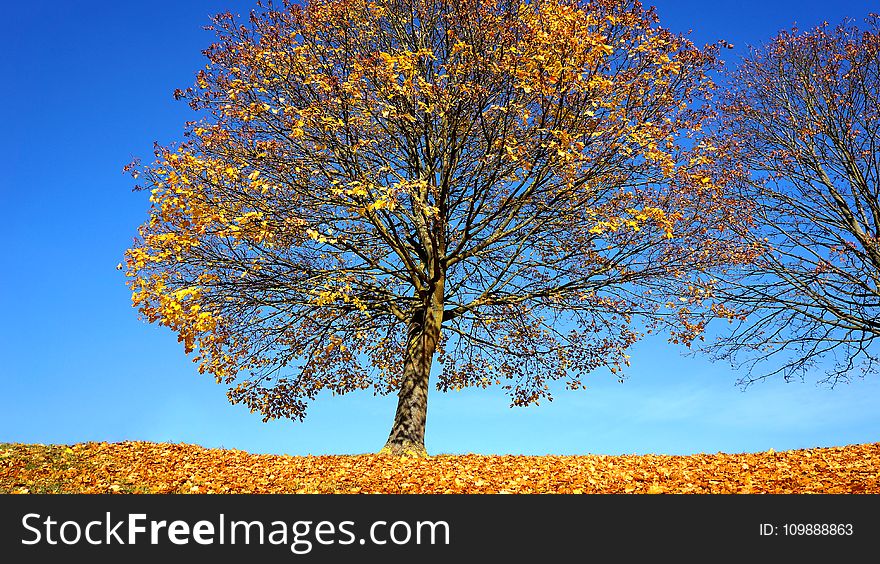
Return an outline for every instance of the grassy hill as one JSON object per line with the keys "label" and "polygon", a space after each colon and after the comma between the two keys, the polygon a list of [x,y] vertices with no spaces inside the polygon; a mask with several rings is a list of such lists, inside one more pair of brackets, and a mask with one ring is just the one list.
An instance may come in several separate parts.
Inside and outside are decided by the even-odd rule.
{"label": "grassy hill", "polygon": [[422,459],[369,455],[295,456],[253,454],[238,450],[208,449],[196,445],[138,442],[86,443],[68,445],[0,444],[0,493],[440,493],[880,493],[880,443],[774,452],[729,454],[584,456],[442,455]]}

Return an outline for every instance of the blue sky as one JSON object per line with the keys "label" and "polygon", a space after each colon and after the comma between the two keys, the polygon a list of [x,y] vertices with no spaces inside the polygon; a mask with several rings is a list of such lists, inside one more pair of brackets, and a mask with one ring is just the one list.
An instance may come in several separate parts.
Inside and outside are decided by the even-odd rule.
{"label": "blue sky", "polygon": [[[197,372],[170,331],[138,320],[122,275],[115,267],[147,212],[146,194],[131,192],[131,181],[120,169],[136,155],[149,161],[153,142],[167,143],[178,139],[190,109],[171,97],[175,88],[190,86],[212,36],[201,29],[211,13],[227,10],[246,14],[248,2],[152,0],[148,2],[7,2],[1,10],[5,26],[0,64],[3,133],[0,137],[0,201],[5,216],[0,224],[4,253],[0,267],[0,442],[62,443],[134,440],[183,442],[269,453],[320,454],[374,452],[383,445],[391,425],[396,398],[357,394],[318,398],[304,423],[281,421],[266,423],[240,406],[229,406],[222,387]],[[738,452],[793,449],[880,441],[880,378],[873,377],[829,390],[810,381],[785,384],[777,379],[742,390],[734,386],[738,374],[725,365],[682,356],[680,350],[657,338],[641,342],[631,352],[633,363],[623,384],[607,372],[596,372],[586,391],[560,392],[553,403],[513,410],[499,391],[470,390],[430,395],[426,443],[430,453],[588,454]],[[715,2],[655,1],[663,26],[690,34],[698,44],[724,39],[737,46],[723,54],[732,66],[747,44],[757,44],[796,22],[802,29],[847,16],[860,19],[878,7],[872,1],[761,1]]]}

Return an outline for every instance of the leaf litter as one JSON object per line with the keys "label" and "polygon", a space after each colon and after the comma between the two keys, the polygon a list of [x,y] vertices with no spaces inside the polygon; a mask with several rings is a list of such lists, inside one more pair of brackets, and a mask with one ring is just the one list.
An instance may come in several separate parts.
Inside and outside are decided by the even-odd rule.
{"label": "leaf litter", "polygon": [[53,493],[104,493],[255,494],[275,493],[498,494],[639,494],[880,493],[880,443],[752,453],[675,455],[509,455],[445,454],[423,458],[405,458],[376,454],[301,456],[255,454],[233,449],[211,449],[189,444],[138,442],[90,442],[68,445],[0,444],[0,493],[24,494]]}

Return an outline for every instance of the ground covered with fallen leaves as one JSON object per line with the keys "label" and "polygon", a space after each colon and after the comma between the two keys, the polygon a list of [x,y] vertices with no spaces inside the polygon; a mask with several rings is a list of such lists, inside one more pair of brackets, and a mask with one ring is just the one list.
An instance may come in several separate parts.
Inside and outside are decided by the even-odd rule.
{"label": "ground covered with fallen leaves", "polygon": [[400,458],[384,455],[289,456],[253,454],[238,450],[208,449],[196,445],[137,442],[62,445],[0,444],[0,493],[436,493],[880,493],[880,443],[774,452],[731,454],[582,456],[442,455],[425,458]]}

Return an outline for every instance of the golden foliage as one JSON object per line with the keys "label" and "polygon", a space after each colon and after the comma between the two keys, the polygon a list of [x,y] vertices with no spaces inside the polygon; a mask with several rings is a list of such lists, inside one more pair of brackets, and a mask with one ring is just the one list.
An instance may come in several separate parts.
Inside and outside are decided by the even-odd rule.
{"label": "golden foliage", "polygon": [[406,458],[378,455],[289,456],[252,454],[238,450],[208,449],[194,445],[138,442],[56,445],[0,444],[0,493],[393,493],[545,493],[568,494],[591,493],[685,493],[704,494],[741,493],[880,493],[880,443],[774,452],[730,454],[698,454],[689,456],[643,455],[516,456],[512,455],[442,455],[425,458]]}
{"label": "golden foliage", "polygon": [[548,381],[563,379],[576,388],[581,377],[602,366],[618,373],[626,363],[624,351],[641,336],[632,319],[675,327],[674,339],[688,343],[700,331],[701,297],[711,297],[711,280],[700,280],[700,271],[741,261],[737,241],[727,236],[728,225],[739,220],[736,202],[727,197],[725,172],[714,165],[717,151],[700,140],[709,111],[717,49],[698,46],[658,25],[656,14],[631,0],[504,2],[497,0],[466,0],[440,5],[422,0],[405,5],[385,0],[316,0],[255,11],[245,23],[225,13],[214,18],[216,41],[205,53],[209,61],[189,90],[178,92],[198,113],[179,146],[157,147],[155,163],[135,169],[151,193],[149,217],[125,259],[133,304],[146,320],[171,328],[202,370],[229,386],[229,397],[268,418],[300,418],[321,388],[340,394],[367,389],[383,395],[399,389],[408,325],[430,304],[442,311],[440,390],[499,382],[517,406],[550,399]]}

